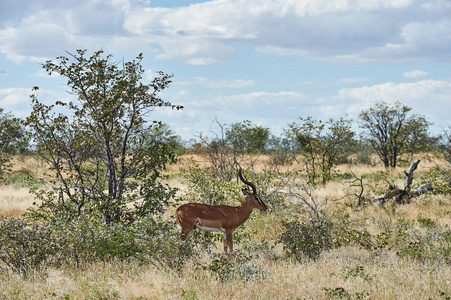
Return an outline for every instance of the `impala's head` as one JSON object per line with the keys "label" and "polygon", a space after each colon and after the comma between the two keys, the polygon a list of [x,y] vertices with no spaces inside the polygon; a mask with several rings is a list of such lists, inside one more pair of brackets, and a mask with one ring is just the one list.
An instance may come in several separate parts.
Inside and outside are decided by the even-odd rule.
{"label": "impala's head", "polygon": [[251,192],[248,186],[244,189],[242,189],[243,194],[245,195],[248,200],[254,201],[255,207],[263,211],[267,211],[267,207],[256,192],[256,188],[255,184],[252,183],[243,178],[242,173],[240,168],[238,175],[241,181],[252,188]]}

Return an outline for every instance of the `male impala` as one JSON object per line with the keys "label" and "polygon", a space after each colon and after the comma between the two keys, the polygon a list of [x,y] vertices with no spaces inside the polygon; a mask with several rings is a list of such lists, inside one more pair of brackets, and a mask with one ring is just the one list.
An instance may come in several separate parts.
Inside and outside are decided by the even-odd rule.
{"label": "male impala", "polygon": [[254,208],[266,211],[267,207],[259,197],[256,192],[256,186],[252,183],[245,180],[239,170],[238,174],[241,181],[252,188],[252,193],[248,187],[241,189],[246,198],[239,206],[235,207],[224,205],[210,205],[198,203],[188,203],[181,206],[176,210],[176,221],[182,227],[181,238],[182,242],[187,239],[190,232],[196,228],[206,231],[221,231],[224,235],[224,253],[228,250],[233,251],[232,232],[248,219]]}

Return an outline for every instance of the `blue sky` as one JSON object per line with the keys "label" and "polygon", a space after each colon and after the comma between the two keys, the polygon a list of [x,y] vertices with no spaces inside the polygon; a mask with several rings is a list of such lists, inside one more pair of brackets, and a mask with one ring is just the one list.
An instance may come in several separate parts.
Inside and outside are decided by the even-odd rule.
{"label": "blue sky", "polygon": [[101,48],[119,58],[131,59],[142,52],[144,56],[145,80],[150,80],[158,70],[174,74],[173,83],[162,95],[164,99],[186,107],[183,111],[158,110],[151,113],[150,118],[164,121],[186,141],[202,134],[211,136],[210,126],[215,118],[224,125],[247,120],[269,128],[276,135],[299,117],[311,116],[320,119],[347,117],[356,120],[361,111],[382,100],[391,103],[398,101],[411,107],[413,113],[424,115],[434,124],[433,130],[437,132],[451,123],[451,2],[443,0],[360,0],[229,0],[207,1],[156,0],[152,1],[134,0],[0,0],[0,107],[20,117],[28,116],[31,108],[29,96],[33,86],[40,86],[39,99],[47,103],[71,98],[61,78],[47,76],[39,63],[78,49],[88,49],[91,53]]}

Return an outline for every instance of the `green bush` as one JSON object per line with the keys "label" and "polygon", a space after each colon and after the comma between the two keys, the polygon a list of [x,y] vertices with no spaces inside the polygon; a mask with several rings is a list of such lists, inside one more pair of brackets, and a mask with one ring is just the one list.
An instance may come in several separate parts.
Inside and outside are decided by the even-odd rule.
{"label": "green bush", "polygon": [[368,291],[364,290],[360,292],[350,292],[341,287],[337,287],[339,288],[324,288],[326,299],[359,299],[357,300],[364,299],[371,299]]}
{"label": "green bush", "polygon": [[357,227],[350,219],[349,214],[341,210],[337,210],[327,219],[312,219],[306,222],[293,221],[285,224],[286,230],[282,235],[280,241],[283,245],[284,250],[287,255],[295,257],[300,263],[305,259],[317,259],[323,251],[344,246],[352,245],[356,245],[368,251],[373,255],[378,255],[382,249],[390,249],[400,244],[404,244],[406,239],[405,224],[399,225],[395,225],[400,228],[393,228],[393,224],[391,224],[379,232],[372,234],[365,228]]}
{"label": "green bush", "polygon": [[435,221],[431,218],[428,216],[423,216],[420,212],[417,217],[417,221],[421,227],[429,228],[433,228],[437,227],[437,225]]}
{"label": "green bush", "polygon": [[318,258],[322,252],[330,249],[332,245],[332,230],[333,226],[332,222],[326,220],[312,219],[308,222],[292,221],[284,224],[286,231],[281,236],[280,240],[283,245],[284,252],[290,256],[294,256],[295,259],[301,262],[305,259],[309,259],[314,260]]}
{"label": "green bush", "polygon": [[66,223],[55,224],[55,229],[58,229],[57,233],[63,235],[61,243],[65,245],[66,250],[66,260],[69,262],[74,261],[78,263],[81,260],[100,260],[107,261],[112,259],[117,260],[135,260],[145,263],[152,263],[158,266],[167,266],[171,268],[179,269],[183,264],[184,258],[188,257],[192,252],[192,248],[189,243],[181,244],[178,238],[178,234],[173,223],[168,222],[148,217],[138,222],[131,224],[112,223],[108,225],[100,221],[90,220],[79,218]]}
{"label": "green bush", "polygon": [[241,252],[234,252],[233,256],[218,255],[218,256],[211,260],[209,264],[202,267],[205,270],[211,271],[215,275],[216,279],[222,282],[237,280],[247,281],[254,280],[260,280],[265,278],[269,276],[269,272],[260,265],[251,263],[250,261],[253,257],[252,255],[250,256],[245,253]]}
{"label": "green bush", "polygon": [[55,218],[48,222],[38,221],[29,224],[23,219],[10,219],[4,218],[0,224],[0,261],[10,269],[25,276],[31,270],[45,269],[50,266],[58,266],[62,264],[79,264],[84,262],[117,260],[126,261],[132,260],[144,263],[151,263],[159,267],[180,270],[184,263],[193,253],[191,243],[181,243],[173,223],[151,218],[144,219],[140,222],[128,225],[117,223],[106,224],[100,221],[80,217],[67,220]]}
{"label": "green bush", "polygon": [[9,218],[4,217],[0,223],[0,261],[14,272],[18,273],[25,277],[32,270],[42,270],[58,259],[59,255],[63,249],[54,236],[52,228],[49,224],[38,223],[28,224],[25,219]]}
{"label": "green bush", "polygon": [[108,260],[112,258],[122,260],[130,258],[139,259],[144,250],[143,246],[137,238],[133,226],[126,226],[121,224],[115,223],[107,225],[105,223],[87,219],[80,217],[67,222],[57,222],[53,223],[56,234],[61,235],[61,244],[65,245],[66,251],[66,258],[69,262],[73,260],[77,262],[81,260]]}
{"label": "green bush", "polygon": [[449,169],[438,167],[434,167],[427,171],[419,177],[419,182],[421,185],[429,183],[432,183],[433,187],[432,193],[436,195],[451,195],[451,169]]}
{"label": "green bush", "polygon": [[372,159],[372,157],[373,151],[367,147],[361,147],[360,151],[357,152],[357,156],[355,160],[355,164],[358,164],[375,166],[375,164]]}
{"label": "green bush", "polygon": [[434,223],[432,225],[430,221],[426,221],[425,225],[421,225],[427,230],[412,230],[408,232],[405,241],[398,250],[397,255],[401,257],[414,259],[425,263],[438,264],[446,263],[451,265],[451,229],[445,227],[443,228]]}

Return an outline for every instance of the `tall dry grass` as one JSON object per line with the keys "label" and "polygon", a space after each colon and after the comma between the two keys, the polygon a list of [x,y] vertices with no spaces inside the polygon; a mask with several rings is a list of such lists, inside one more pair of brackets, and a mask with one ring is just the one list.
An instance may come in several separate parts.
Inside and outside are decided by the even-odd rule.
{"label": "tall dry grass", "polygon": [[21,215],[32,205],[34,200],[33,195],[29,194],[29,189],[24,187],[17,187],[13,185],[0,186],[0,216],[17,217]]}
{"label": "tall dry grass", "polygon": [[371,257],[367,252],[353,248],[344,248],[326,253],[317,261],[303,264],[283,259],[276,260],[256,259],[250,263],[260,266],[265,272],[264,276],[247,280],[235,279],[224,281],[218,278],[216,273],[201,267],[208,264],[210,258],[206,255],[186,264],[180,272],[158,269],[153,266],[116,262],[87,264],[78,268],[63,268],[56,270],[51,270],[44,276],[37,273],[26,280],[7,272],[0,275],[0,296],[4,299],[445,299],[444,295],[451,295],[451,268],[447,266],[429,266],[410,260],[401,260],[391,252],[385,252],[376,257]]}

